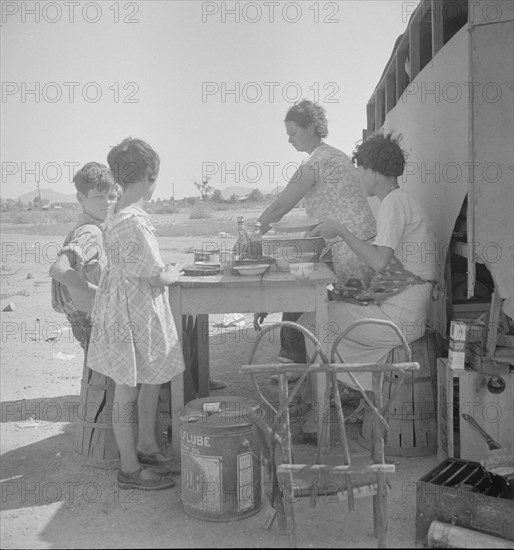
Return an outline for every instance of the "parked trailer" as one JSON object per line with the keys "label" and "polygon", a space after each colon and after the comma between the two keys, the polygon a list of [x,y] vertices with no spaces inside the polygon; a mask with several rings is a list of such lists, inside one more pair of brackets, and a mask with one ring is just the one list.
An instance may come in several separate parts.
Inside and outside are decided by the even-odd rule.
{"label": "parked trailer", "polygon": [[[455,252],[467,258],[467,298],[473,296],[477,263],[485,264],[490,271],[505,314],[514,319],[514,296],[513,255],[514,251],[513,132],[514,2],[507,0],[496,2],[484,0],[422,0],[412,14],[406,32],[398,38],[390,58],[367,106],[367,128],[364,135],[380,130],[402,136],[402,146],[408,153],[405,173],[399,183],[419,200],[428,211],[438,233],[439,245],[437,251],[421,250],[425,254],[437,253],[440,263],[439,279],[444,288],[449,281],[445,280],[445,262],[451,245]],[[445,338],[447,323],[446,299],[442,296],[433,308],[431,320]],[[451,242],[457,217],[467,197],[465,236],[464,242]]]}

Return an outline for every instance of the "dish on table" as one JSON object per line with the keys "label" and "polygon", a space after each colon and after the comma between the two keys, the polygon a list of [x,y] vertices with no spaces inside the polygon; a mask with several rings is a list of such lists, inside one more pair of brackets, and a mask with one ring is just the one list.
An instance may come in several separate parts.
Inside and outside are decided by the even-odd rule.
{"label": "dish on table", "polygon": [[261,256],[257,258],[240,258],[239,255],[236,259],[236,266],[244,266],[260,264],[269,264],[273,263],[273,258],[269,256]]}
{"label": "dish on table", "polygon": [[194,264],[195,267],[198,266],[202,268],[204,267],[208,267],[212,268],[214,267],[219,269],[220,265],[220,264],[216,262],[196,261]]}
{"label": "dish on table", "polygon": [[277,235],[269,237],[267,235],[263,237],[262,244],[263,254],[269,256],[276,257],[278,250],[286,248],[288,256],[296,255],[299,256],[303,253],[315,252],[315,261],[318,261],[321,254],[325,247],[325,241],[322,236],[316,237],[301,237],[290,235]]}
{"label": "dish on table", "polygon": [[279,222],[273,222],[269,224],[274,230],[280,233],[291,233],[311,231],[313,229],[320,223],[317,219],[311,218],[303,218],[300,219],[283,220]]}
{"label": "dish on table", "polygon": [[270,268],[270,264],[254,264],[250,265],[237,265],[232,268],[241,275],[245,276],[260,275],[264,273],[264,272]]}
{"label": "dish on table", "polygon": [[279,271],[289,271],[289,266],[291,263],[304,262],[310,262],[312,263],[317,261],[316,254],[315,252],[298,252],[296,248],[292,247],[276,248],[274,255],[274,261]]}
{"label": "dish on table", "polygon": [[219,265],[202,265],[198,263],[196,264],[183,267],[184,275],[187,276],[204,276],[215,275],[219,273],[220,269]]}

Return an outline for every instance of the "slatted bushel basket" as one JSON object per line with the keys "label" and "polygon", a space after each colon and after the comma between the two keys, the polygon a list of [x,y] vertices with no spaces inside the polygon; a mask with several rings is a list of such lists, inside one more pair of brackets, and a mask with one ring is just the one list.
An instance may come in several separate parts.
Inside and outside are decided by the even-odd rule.
{"label": "slatted bushel basket", "polygon": [[[120,457],[118,447],[114,435],[112,420],[114,401],[115,384],[112,379],[93,370],[84,364],[77,424],[77,435],[74,453],[75,460],[83,465],[107,469],[115,469],[120,467]],[[122,414],[130,414],[126,412]]]}
{"label": "slatted bushel basket", "polygon": [[[412,352],[412,360],[420,363],[420,370],[406,373],[400,387],[400,375],[396,371],[385,374],[383,389],[383,397],[386,408],[385,417],[389,426],[386,439],[385,450],[385,455],[411,457],[432,455],[437,452],[436,389],[436,363],[437,359],[436,336],[434,332],[429,332],[411,344]],[[364,418],[359,439],[359,444],[367,449],[371,449],[373,440],[373,419],[371,414],[367,411]],[[391,351],[386,362],[398,363],[406,360],[405,351],[401,345]]]}

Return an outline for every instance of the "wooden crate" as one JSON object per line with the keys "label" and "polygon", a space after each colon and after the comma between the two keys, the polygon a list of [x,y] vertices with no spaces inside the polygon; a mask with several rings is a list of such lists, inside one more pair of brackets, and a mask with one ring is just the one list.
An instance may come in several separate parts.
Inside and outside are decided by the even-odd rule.
{"label": "wooden crate", "polygon": [[460,320],[464,319],[468,320],[472,320],[477,318],[483,314],[489,312],[491,303],[490,301],[483,302],[473,301],[462,303],[454,303],[450,306],[451,308],[451,320]]}
{"label": "wooden crate", "polygon": [[416,483],[416,543],[423,543],[431,523],[435,520],[482,532],[509,540],[514,540],[513,518],[514,514],[514,500],[489,496],[472,491],[472,487],[448,484],[436,483],[437,475],[449,465],[453,464],[458,468],[464,466],[480,468],[478,463],[453,459],[448,459],[442,463]]}
{"label": "wooden crate", "polygon": [[[438,358],[438,409],[437,413],[438,435],[438,460],[442,461],[450,457],[458,457],[462,459],[480,461],[491,455],[487,443],[467,422],[461,419],[459,414],[468,413],[494,439],[502,446],[510,449],[514,448],[514,373],[508,371],[503,378],[506,384],[505,389],[502,393],[493,394],[487,386],[492,376],[468,369],[456,370],[449,367],[448,360]],[[458,393],[454,399],[454,379],[458,380]],[[459,418],[453,418],[456,411]]]}
{"label": "wooden crate", "polygon": [[[488,357],[481,346],[476,343],[466,343],[466,362],[469,367],[476,372],[498,376],[507,376],[514,370],[511,364],[514,364],[514,357],[502,357],[498,355],[498,350],[501,348],[496,348],[496,354],[494,358]],[[509,352],[511,348],[506,348]]]}

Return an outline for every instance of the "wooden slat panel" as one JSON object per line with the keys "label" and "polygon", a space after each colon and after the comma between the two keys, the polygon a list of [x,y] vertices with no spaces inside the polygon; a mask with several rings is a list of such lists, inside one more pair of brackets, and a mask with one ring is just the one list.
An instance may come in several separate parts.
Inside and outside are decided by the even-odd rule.
{"label": "wooden slat panel", "polygon": [[386,75],[386,85],[385,90],[386,102],[385,100],[386,106],[386,113],[393,109],[396,104],[396,77],[395,73],[391,73]]}
{"label": "wooden slat panel", "polygon": [[383,87],[377,90],[375,102],[375,130],[379,130],[382,125],[385,117],[384,108],[385,110]]}
{"label": "wooden slat panel", "polygon": [[[475,420],[485,431],[489,433],[489,423],[485,423],[483,415],[486,388],[488,377],[484,375],[466,371],[460,376],[459,407],[460,412],[470,414]],[[486,457],[489,453],[487,444],[483,438],[464,420],[460,418],[460,439],[461,447],[460,458],[462,459],[478,461]]]}
{"label": "wooden slat panel", "polygon": [[368,103],[366,107],[367,113],[367,131],[369,134],[374,133],[376,129],[375,126],[375,104],[373,101],[372,103]]}
{"label": "wooden slat panel", "polygon": [[396,55],[396,99],[399,100],[405,89],[407,84],[406,79],[405,66],[407,53],[407,49],[405,48],[398,51]]}
{"label": "wooden slat panel", "polygon": [[409,49],[410,71],[410,78],[411,82],[415,79],[418,74],[420,70],[420,46],[419,42],[420,38],[419,27],[419,20],[413,20],[410,26],[409,31]]}
{"label": "wooden slat panel", "polygon": [[443,0],[431,0],[431,17],[432,39],[432,57],[434,57],[437,53],[444,45],[443,20]]}
{"label": "wooden slat panel", "polygon": [[504,446],[509,448],[513,451],[514,447],[514,373],[512,373],[507,377],[505,379],[506,383],[506,390],[499,396],[501,397],[500,404],[502,413],[502,417],[498,423],[499,424],[498,437],[498,442]]}

